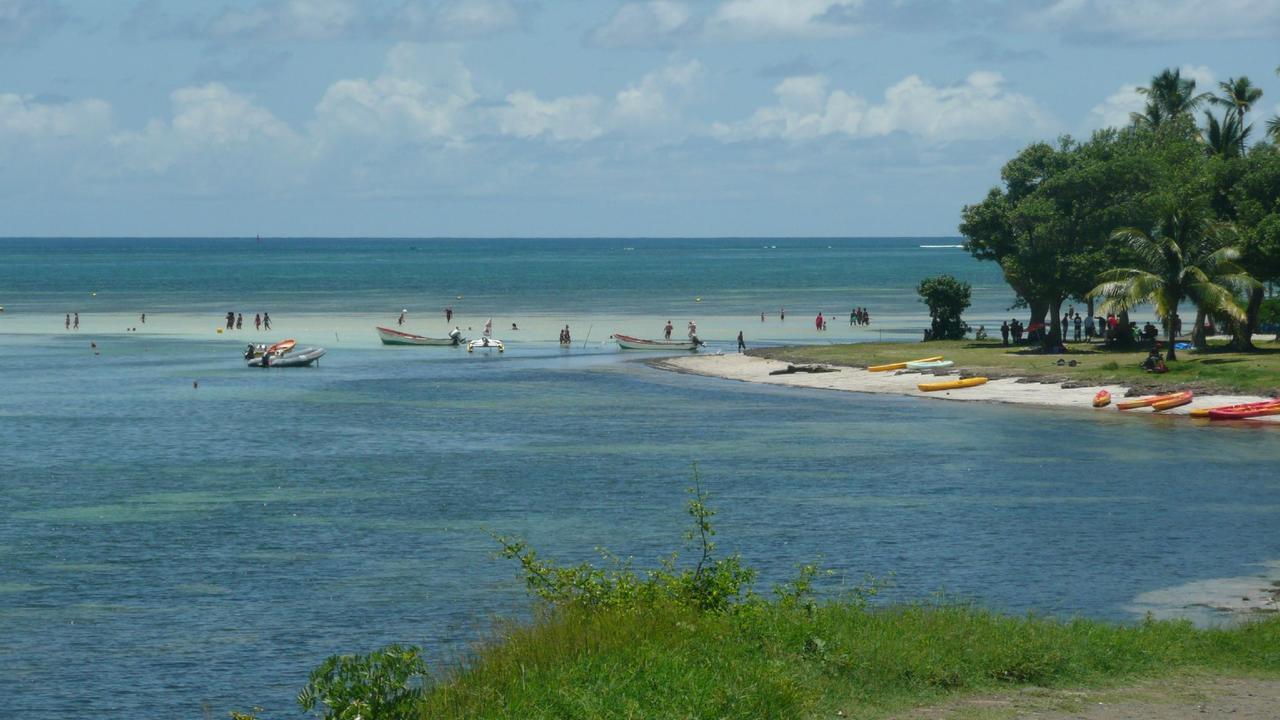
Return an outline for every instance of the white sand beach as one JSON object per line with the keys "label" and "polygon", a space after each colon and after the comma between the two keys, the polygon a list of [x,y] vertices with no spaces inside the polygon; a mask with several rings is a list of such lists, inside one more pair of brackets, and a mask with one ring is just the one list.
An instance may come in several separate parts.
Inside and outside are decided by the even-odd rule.
{"label": "white sand beach", "polygon": [[[926,397],[938,400],[975,401],[1076,408],[1090,412],[1115,412],[1114,406],[1100,410],[1092,408],[1092,399],[1099,390],[1106,389],[1116,398],[1124,398],[1129,389],[1119,385],[1072,387],[1012,378],[992,380],[981,386],[947,391],[921,392],[917,387],[918,383],[960,378],[959,371],[942,375],[909,371],[873,372],[857,368],[830,365],[835,372],[770,375],[771,371],[785,369],[789,363],[735,353],[668,358],[654,364],[669,370],[742,381],[782,386],[855,392],[893,394]],[[1197,395],[1190,404],[1164,411],[1160,415],[1187,416],[1194,409],[1262,401],[1270,398],[1245,395]],[[1253,418],[1250,422],[1280,422],[1280,416]],[[1141,408],[1127,412],[1133,414],[1152,414],[1152,410]]]}

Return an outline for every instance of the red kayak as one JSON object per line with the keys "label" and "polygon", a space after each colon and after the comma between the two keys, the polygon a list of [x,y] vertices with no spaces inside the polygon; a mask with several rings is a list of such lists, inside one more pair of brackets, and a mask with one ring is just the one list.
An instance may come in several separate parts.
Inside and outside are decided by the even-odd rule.
{"label": "red kayak", "polygon": [[1280,414],[1280,400],[1266,401],[1215,408],[1208,411],[1208,417],[1212,420],[1238,420],[1256,417]]}
{"label": "red kayak", "polygon": [[1092,404],[1094,408],[1100,408],[1108,406],[1111,402],[1111,395],[1109,391],[1105,390],[1100,390],[1094,397]]}

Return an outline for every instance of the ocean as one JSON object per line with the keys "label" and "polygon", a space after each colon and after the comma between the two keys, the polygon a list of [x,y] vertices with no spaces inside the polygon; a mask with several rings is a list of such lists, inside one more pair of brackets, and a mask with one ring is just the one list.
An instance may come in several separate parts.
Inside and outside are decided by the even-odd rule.
{"label": "ocean", "polygon": [[[0,687],[9,713],[30,720],[61,718],[214,717],[258,704],[274,718],[297,713],[292,700],[311,668],[330,653],[368,651],[389,642],[420,644],[436,668],[455,662],[502,617],[526,617],[531,606],[513,564],[496,558],[493,534],[520,535],[545,554],[566,561],[590,560],[601,546],[646,565],[683,544],[685,493],[695,461],[715,509],[719,546],[763,570],[761,590],[815,559],[837,572],[833,593],[872,576],[889,581],[883,601],[928,599],[939,593],[1003,610],[1131,621],[1141,618],[1140,596],[1192,582],[1250,574],[1280,554],[1273,429],[1204,427],[1169,419],[763,387],[659,371],[604,341],[611,331],[654,336],[665,321],[696,321],[714,349],[726,349],[739,328],[754,343],[916,339],[927,322],[913,286],[924,277],[946,271],[974,284],[971,324],[1007,317],[1013,299],[993,265],[976,263],[950,239],[557,240],[0,240]],[[492,317],[505,354],[381,346],[372,330],[408,309],[410,331],[442,332],[446,305],[465,329]],[[286,336],[330,350],[316,369],[260,371],[243,368],[242,343]],[[275,332],[217,331],[228,311],[273,314]],[[853,304],[871,310],[871,328],[846,326]],[[820,334],[811,321],[818,311],[835,314],[832,329]],[[555,343],[564,323],[575,330],[570,350]],[[80,313],[80,331],[64,330],[64,313]]]}

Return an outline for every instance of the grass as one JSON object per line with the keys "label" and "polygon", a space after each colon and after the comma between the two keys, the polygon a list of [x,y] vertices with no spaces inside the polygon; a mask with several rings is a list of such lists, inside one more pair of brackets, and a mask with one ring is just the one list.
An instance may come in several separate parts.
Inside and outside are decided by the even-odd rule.
{"label": "grass", "polygon": [[508,626],[476,650],[471,660],[442,679],[422,698],[421,718],[785,718],[824,717],[877,718],[906,708],[973,693],[1025,687],[1100,687],[1187,672],[1235,675],[1280,674],[1280,617],[1223,629],[1197,629],[1184,622],[1145,622],[1130,626],[1087,620],[1060,621],[1035,617],[1010,617],[967,606],[920,604],[876,610],[838,602],[808,608],[769,603],[733,613],[708,613],[673,607],[607,611],[568,608],[549,613],[533,624]]}
{"label": "grass", "polygon": [[[1205,394],[1243,393],[1268,396],[1280,395],[1280,343],[1256,341],[1259,351],[1252,353],[1233,352],[1217,345],[1204,352],[1179,351],[1177,361],[1168,363],[1169,372],[1157,376],[1139,368],[1148,351],[1125,352],[1104,350],[1100,345],[1070,344],[1067,355],[1045,355],[1002,346],[1000,342],[977,342],[964,340],[921,343],[863,343],[840,345],[781,347],[751,350],[748,354],[796,363],[819,363],[863,367],[942,354],[965,374],[993,377],[1023,377],[1045,381],[1083,384],[1118,384],[1131,386],[1143,392],[1160,392],[1189,389]],[[1057,366],[1058,359],[1077,360],[1077,367]]]}

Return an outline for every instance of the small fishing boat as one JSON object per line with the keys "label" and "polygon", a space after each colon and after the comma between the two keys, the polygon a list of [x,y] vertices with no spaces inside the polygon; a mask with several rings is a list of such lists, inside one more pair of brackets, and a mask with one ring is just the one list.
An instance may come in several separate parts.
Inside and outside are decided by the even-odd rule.
{"label": "small fishing boat", "polygon": [[317,347],[292,348],[290,352],[280,354],[270,353],[247,359],[247,366],[252,367],[280,368],[289,367],[305,367],[317,364],[319,359],[326,354],[326,349]]}
{"label": "small fishing boat", "polygon": [[249,348],[246,352],[246,360],[250,357],[249,352],[252,351],[252,357],[260,357],[265,354],[284,354],[293,350],[296,345],[296,341],[292,339],[287,339],[270,345],[263,343],[250,344]]}
{"label": "small fishing boat", "polygon": [[1164,395],[1150,396],[1138,399],[1121,402],[1116,404],[1117,410],[1127,410],[1153,406],[1158,403],[1162,403],[1174,400],[1180,398],[1184,393],[1179,392]]}
{"label": "small fishing boat", "polygon": [[467,351],[472,352],[476,349],[496,349],[501,353],[505,351],[504,345],[501,341],[494,338],[486,337],[470,341],[467,345]]}
{"label": "small fishing boat", "polygon": [[988,382],[988,378],[984,377],[972,377],[948,381],[929,383],[920,383],[917,387],[922,392],[931,392],[972,387],[982,385]]}
{"label": "small fishing boat", "polygon": [[1108,406],[1111,402],[1112,397],[1110,392],[1104,389],[1099,391],[1094,397],[1092,402],[1093,408],[1100,408]]}
{"label": "small fishing boat", "polygon": [[1192,391],[1185,391],[1183,392],[1174,394],[1174,396],[1169,398],[1152,404],[1153,412],[1159,412],[1188,404],[1192,401],[1193,397]]}
{"label": "small fishing boat", "polygon": [[932,361],[914,361],[906,363],[906,369],[911,370],[929,370],[945,368],[952,366],[955,362],[948,360],[936,360]]}
{"label": "small fishing boat", "polygon": [[433,346],[456,346],[465,341],[456,329],[447,338],[434,338],[408,333],[379,326],[375,328],[382,343],[386,345]]}
{"label": "small fishing boat", "polygon": [[695,336],[685,340],[650,340],[614,333],[613,337],[621,349],[630,350],[686,351],[696,351],[699,346],[704,344]]}
{"label": "small fishing boat", "polygon": [[1195,416],[1206,416],[1212,420],[1241,420],[1256,417],[1275,415],[1280,415],[1280,400],[1270,400],[1199,410],[1193,410],[1191,414]]}
{"label": "small fishing boat", "polygon": [[911,361],[905,361],[880,365],[871,366],[866,369],[871,372],[880,372],[905,369],[912,363],[920,363],[935,362],[943,360],[943,356],[934,356]]}

